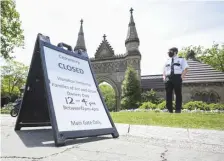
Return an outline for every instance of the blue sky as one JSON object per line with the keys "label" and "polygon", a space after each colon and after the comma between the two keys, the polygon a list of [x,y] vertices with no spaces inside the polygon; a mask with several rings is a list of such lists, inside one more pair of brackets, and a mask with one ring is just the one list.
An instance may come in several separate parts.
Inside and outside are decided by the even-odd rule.
{"label": "blue sky", "polygon": [[25,49],[17,49],[15,53],[17,60],[29,65],[31,59],[35,41],[37,34],[40,33],[47,35],[51,38],[51,42],[56,45],[60,42],[64,42],[69,44],[74,47],[76,43],[81,18],[84,18],[84,31],[87,50],[90,57],[93,57],[97,48],[101,42],[103,34],[107,34],[107,38],[117,55],[125,52],[125,39],[128,31],[129,13],[130,8],[133,7],[134,11],[134,18],[140,40],[140,51],[142,55],[141,67],[142,69],[142,75],[154,74],[158,74],[162,73],[162,68],[164,63],[167,58],[167,53],[168,48],[175,46],[180,49],[185,46],[192,45],[201,45],[207,47],[211,46],[213,42],[224,42],[224,2],[213,2],[191,1],[180,2],[178,1],[149,1],[143,0],[139,1],[135,0],[81,0],[53,0],[16,0],[17,8],[20,13],[25,36]]}

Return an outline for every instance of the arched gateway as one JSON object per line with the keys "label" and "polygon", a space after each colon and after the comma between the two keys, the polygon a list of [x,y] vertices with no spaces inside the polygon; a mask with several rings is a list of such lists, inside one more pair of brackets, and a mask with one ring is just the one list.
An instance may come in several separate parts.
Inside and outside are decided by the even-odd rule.
{"label": "arched gateway", "polygon": [[[95,75],[97,79],[98,83],[106,82],[112,86],[115,92],[116,98],[116,111],[120,111],[121,91],[121,86],[124,79],[125,73],[126,70],[128,65],[131,65],[136,71],[138,75],[139,81],[141,77],[141,71],[140,67],[141,61],[141,55],[138,48],[140,43],[135,25],[135,23],[133,17],[133,9],[131,9],[130,12],[131,13],[130,17],[130,21],[128,26],[128,30],[127,37],[125,41],[126,51],[124,54],[118,55],[115,54],[113,49],[110,45],[106,38],[106,35],[103,36],[103,39],[96,52],[94,58],[91,58],[91,64],[93,68]],[[83,29],[83,22],[81,19],[81,24],[77,42],[75,49],[76,50],[82,50],[86,51]]]}

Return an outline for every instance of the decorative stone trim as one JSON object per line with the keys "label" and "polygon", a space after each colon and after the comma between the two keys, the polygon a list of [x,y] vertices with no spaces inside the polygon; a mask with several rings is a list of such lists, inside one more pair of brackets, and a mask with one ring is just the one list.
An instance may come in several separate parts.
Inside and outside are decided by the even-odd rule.
{"label": "decorative stone trim", "polygon": [[183,87],[199,87],[202,86],[200,87],[213,86],[224,86],[224,82],[206,82],[204,83],[183,83]]}
{"label": "decorative stone trim", "polygon": [[132,42],[136,42],[140,43],[140,42],[139,38],[129,38],[125,40],[125,45],[128,43]]}
{"label": "decorative stone trim", "polygon": [[125,58],[125,57],[129,55],[126,54],[117,54],[119,55],[114,55],[110,57],[99,57],[101,56],[97,57],[94,57],[90,58],[90,61],[93,62],[99,61],[99,62],[103,60],[112,60]]}
{"label": "decorative stone trim", "polygon": [[212,90],[208,91],[210,92],[204,91],[194,91],[192,97],[193,100],[196,101],[212,102],[215,103],[220,101],[220,97],[218,93]]}

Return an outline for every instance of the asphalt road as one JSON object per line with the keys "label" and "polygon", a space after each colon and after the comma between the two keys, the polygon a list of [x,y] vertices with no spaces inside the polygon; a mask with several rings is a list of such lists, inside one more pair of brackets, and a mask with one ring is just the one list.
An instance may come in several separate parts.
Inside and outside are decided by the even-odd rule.
{"label": "asphalt road", "polygon": [[64,147],[55,147],[53,141],[52,130],[48,128],[39,128],[24,130],[17,132],[14,131],[15,118],[1,114],[1,161],[224,161],[224,131],[195,131],[190,132],[185,129],[165,128],[159,127],[137,126],[130,127],[130,125],[116,124],[120,134],[120,138],[114,139],[110,136],[106,136],[100,137],[79,139],[68,141]]}

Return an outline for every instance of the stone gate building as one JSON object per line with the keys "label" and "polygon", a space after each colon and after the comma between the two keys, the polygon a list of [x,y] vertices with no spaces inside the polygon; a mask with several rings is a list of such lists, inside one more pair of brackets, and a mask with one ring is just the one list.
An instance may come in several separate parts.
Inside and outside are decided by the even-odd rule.
{"label": "stone gate building", "polygon": [[[141,77],[140,61],[141,63],[141,54],[138,47],[140,43],[135,25],[134,19],[133,16],[133,9],[131,9],[130,12],[130,21],[128,25],[128,30],[126,39],[124,43],[126,48],[126,52],[125,53],[121,55],[117,55],[115,54],[113,49],[106,38],[106,35],[103,36],[103,39],[98,48],[96,51],[94,58],[90,58],[91,60],[91,64],[93,68],[98,83],[105,82],[109,83],[113,88],[115,90],[116,100],[116,107],[115,111],[120,109],[121,94],[121,86],[124,79],[125,72],[127,68],[129,65],[133,67],[136,71],[138,75],[139,81]],[[79,33],[78,34],[78,39],[76,45],[75,50],[81,50],[86,51],[86,47],[85,45],[83,27],[83,22],[81,19],[81,24]]]}
{"label": "stone gate building", "polygon": [[[139,50],[140,41],[137,32],[133,16],[133,8],[130,11],[130,21],[128,25],[128,30],[126,39],[124,42],[126,49],[123,55],[116,55],[113,49],[106,38],[106,35],[103,36],[103,39],[96,51],[94,58],[90,58],[91,60],[91,64],[95,73],[98,83],[105,82],[109,83],[115,91],[116,99],[116,110],[120,110],[121,90],[121,85],[124,79],[125,72],[128,65],[131,65],[136,71],[141,82],[141,86],[143,91],[154,89],[159,95],[161,97],[165,98],[165,90],[164,84],[162,79],[162,75],[149,75],[141,76],[141,54]],[[191,100],[202,100],[206,102],[224,102],[224,73],[216,70],[206,64],[204,64],[192,58],[188,60],[190,68],[185,80],[183,82],[183,103]],[[81,20],[80,30],[78,34],[78,39],[74,50],[80,50],[87,51],[85,44],[84,34],[83,29],[83,21]]]}

